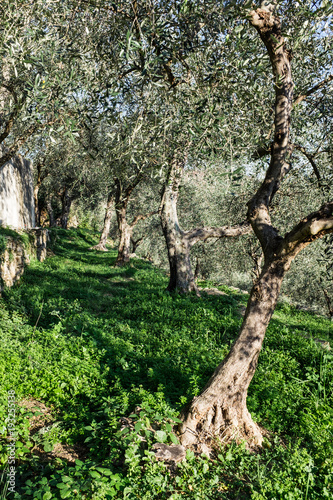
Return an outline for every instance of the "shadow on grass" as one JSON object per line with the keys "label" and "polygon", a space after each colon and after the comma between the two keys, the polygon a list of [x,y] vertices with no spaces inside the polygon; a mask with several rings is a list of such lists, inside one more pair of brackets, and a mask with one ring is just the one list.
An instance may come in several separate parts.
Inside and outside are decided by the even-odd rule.
{"label": "shadow on grass", "polygon": [[[61,326],[59,334],[69,343],[78,340],[89,343],[93,342],[98,354],[98,363],[102,384],[95,399],[83,391],[73,397],[69,394],[55,402],[63,415],[78,414],[78,425],[84,426],[95,418],[102,420],[104,416],[97,417],[100,410],[100,401],[123,391],[127,398],[133,388],[141,387],[152,394],[162,386],[166,400],[173,406],[178,405],[181,397],[186,396],[189,400],[205,385],[215,368],[223,359],[237,335],[242,320],[238,310],[246,301],[246,296],[239,294],[212,296],[205,295],[200,299],[193,295],[185,297],[166,293],[167,277],[148,262],[135,259],[130,265],[123,268],[113,268],[116,256],[115,250],[105,253],[87,249],[93,242],[67,232],[54,246],[55,255],[42,264],[36,262],[28,268],[20,286],[5,292],[7,302],[14,311],[19,306],[29,315],[31,326],[48,329]],[[271,321],[265,342],[271,349],[282,348],[293,352],[306,361],[311,355],[311,344],[293,334],[293,327],[288,327],[279,316]],[[132,393],[133,404],[140,404],[139,396]]]}
{"label": "shadow on grass", "polygon": [[[24,358],[24,367],[34,367],[38,382],[56,373],[45,403],[55,405],[65,433],[74,442],[82,442],[88,437],[91,458],[99,462],[110,458],[110,451],[120,417],[130,414],[136,405],[140,405],[144,396],[152,407],[157,401],[156,392],[163,392],[165,400],[171,407],[178,409],[182,395],[189,400],[201,390],[217,365],[225,356],[238,333],[241,322],[239,308],[247,300],[244,295],[236,294],[204,297],[171,295],[164,291],[167,285],[167,277],[148,262],[135,260],[125,268],[114,268],[115,250],[108,253],[88,250],[94,242],[89,236],[76,232],[60,232],[54,244],[55,256],[48,259],[42,264],[35,262],[28,268],[19,286],[5,292],[4,296],[8,306],[14,311],[20,310],[28,314],[32,333],[22,340],[21,352],[36,344],[35,366]],[[295,334],[296,324],[287,325],[280,310],[278,315],[272,319],[264,344],[272,350],[271,364],[275,359],[275,350],[288,350],[306,363],[313,356],[318,356],[306,339]],[[254,402],[259,409],[271,398],[273,389],[277,392],[276,400],[282,399],[281,387],[268,384],[262,391],[263,401]],[[47,355],[46,366],[41,363],[42,371],[38,366],[38,348],[40,353]],[[67,371],[57,393],[58,374],[62,375],[63,362]],[[230,476],[230,484],[244,489],[244,483]],[[81,377],[78,390],[73,389],[75,378]],[[29,373],[22,375],[22,390]],[[62,349],[66,351],[66,356],[62,357]]]}
{"label": "shadow on grass", "polygon": [[[183,297],[165,292],[167,280],[163,273],[153,268],[150,263],[139,260],[124,268],[114,268],[115,252],[106,253],[88,250],[88,246],[93,243],[89,237],[81,238],[81,232],[74,233],[57,230],[60,235],[54,246],[55,255],[42,264],[36,263],[27,269],[20,286],[5,293],[7,302],[13,310],[19,305],[29,316],[30,324],[39,328],[52,328],[60,322],[64,328],[61,334],[70,340],[81,335],[82,331],[96,342],[97,348],[105,352],[101,360],[101,371],[108,367],[108,382],[111,386],[116,378],[124,388],[141,385],[147,390],[156,391],[161,383],[164,387],[166,399],[175,403],[184,394],[192,395],[194,390],[205,383],[215,367],[221,353],[216,347],[216,342],[230,344],[237,333],[239,324],[237,317],[238,301],[232,297],[206,297],[199,299],[195,296]],[[220,324],[214,326],[214,318],[219,318]],[[128,346],[128,352],[124,351],[123,345]],[[211,346],[207,353],[207,341]],[[228,321],[222,321],[226,314]],[[74,400],[69,406],[75,407]]]}

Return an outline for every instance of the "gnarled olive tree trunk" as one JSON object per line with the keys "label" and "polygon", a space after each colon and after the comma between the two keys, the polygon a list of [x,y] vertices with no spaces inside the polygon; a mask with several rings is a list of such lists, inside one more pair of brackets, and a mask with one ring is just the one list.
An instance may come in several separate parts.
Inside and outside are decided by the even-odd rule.
{"label": "gnarled olive tree trunk", "polygon": [[107,203],[105,211],[105,215],[104,220],[103,229],[101,233],[100,239],[98,244],[90,248],[96,250],[103,251],[107,252],[106,243],[110,230],[111,223],[112,217],[115,201],[115,199],[113,191],[111,191],[108,196]]}
{"label": "gnarled olive tree trunk", "polygon": [[56,225],[56,221],[54,215],[52,204],[52,194],[49,194],[46,199],[46,207],[49,218],[49,223],[50,227],[55,227]]}
{"label": "gnarled olive tree trunk", "polygon": [[208,228],[198,228],[188,231],[182,230],[179,223],[177,211],[177,204],[180,184],[186,159],[186,154],[181,155],[177,151],[170,162],[163,190],[161,202],[159,210],[162,229],[165,239],[167,247],[170,270],[170,276],[167,291],[173,291],[177,290],[181,293],[186,293],[194,291],[199,295],[199,291],[195,282],[195,277],[192,270],[190,258],[190,251],[193,245],[199,241],[205,241],[210,238],[214,237],[218,238],[239,236],[251,232],[251,227],[249,223],[243,223],[232,227]]}
{"label": "gnarled olive tree trunk", "polygon": [[145,215],[137,215],[130,224],[127,220],[127,208],[130,197],[133,190],[140,181],[142,177],[142,173],[140,172],[132,183],[124,190],[122,183],[119,179],[116,179],[116,201],[115,206],[116,210],[119,238],[118,253],[115,265],[121,267],[129,263],[130,259],[131,240],[134,228],[140,220],[143,220],[158,212],[153,211]]}
{"label": "gnarled olive tree trunk", "polygon": [[227,438],[243,438],[251,445],[262,445],[262,434],[259,427],[252,419],[247,409],[246,402],[248,388],[254,374],[267,327],[276,305],[284,275],[288,270],[292,261],[301,250],[314,240],[333,231],[333,202],[328,202],[318,212],[312,213],[295,226],[293,230],[282,237],[271,223],[269,207],[281,181],[290,168],[288,159],[292,151],[290,143],[290,123],[293,94],[293,84],[290,64],[291,56],[281,32],[281,20],[274,14],[275,2],[264,8],[260,8],[250,13],[250,21],[258,32],[267,49],[276,81],[275,88],[275,130],[273,143],[271,147],[271,160],[264,180],[257,192],[248,204],[248,219],[261,245],[265,260],[263,269],[251,292],[242,326],[238,337],[225,360],[219,365],[201,394],[195,398],[183,412],[180,430],[182,444],[186,446],[210,440],[214,437]]}
{"label": "gnarled olive tree trunk", "polygon": [[69,193],[69,190],[65,187],[62,194],[61,199],[62,206],[61,221],[61,226],[63,229],[67,229],[70,210],[72,202],[72,198]]}

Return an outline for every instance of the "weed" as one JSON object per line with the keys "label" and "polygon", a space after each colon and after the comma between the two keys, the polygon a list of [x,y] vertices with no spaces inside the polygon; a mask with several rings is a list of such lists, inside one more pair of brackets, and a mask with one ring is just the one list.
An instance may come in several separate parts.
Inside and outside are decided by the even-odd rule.
{"label": "weed", "polygon": [[[117,252],[98,252],[88,250],[96,241],[92,232],[81,228],[69,231],[58,229],[51,232],[54,255],[41,264],[34,260],[21,280],[20,286],[5,291],[0,303],[0,375],[3,381],[0,391],[2,432],[2,465],[6,465],[6,412],[7,390],[15,388],[18,400],[34,399],[49,408],[49,420],[43,424],[41,432],[31,429],[35,410],[18,407],[16,424],[18,436],[16,498],[151,499],[240,499],[323,499],[332,497],[333,461],[333,362],[331,353],[313,339],[330,340],[332,325],[328,320],[284,306],[279,306],[269,326],[256,373],[249,390],[248,407],[257,422],[271,432],[261,453],[251,454],[241,445],[234,444],[222,449],[211,459],[188,452],[187,459],[171,469],[156,460],[151,446],[156,442],[177,443],[176,427],[179,410],[205,385],[217,364],[224,358],[237,334],[241,321],[239,309],[246,298],[223,287],[226,296],[185,297],[164,293],[167,283],[165,275],[145,261],[135,260],[125,270],[113,267]],[[55,454],[59,443],[65,446],[80,446],[84,452],[74,464]]]}

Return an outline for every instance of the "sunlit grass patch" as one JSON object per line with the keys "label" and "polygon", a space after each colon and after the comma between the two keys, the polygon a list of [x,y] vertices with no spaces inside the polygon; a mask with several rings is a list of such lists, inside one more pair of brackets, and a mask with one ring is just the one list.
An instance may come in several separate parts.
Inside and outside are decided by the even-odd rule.
{"label": "sunlit grass patch", "polygon": [[[269,326],[257,370],[249,391],[249,408],[255,419],[270,432],[264,450],[257,455],[250,454],[241,446],[234,445],[222,450],[213,460],[188,454],[187,461],[170,471],[165,465],[156,462],[151,451],[155,430],[144,447],[140,438],[155,425],[169,439],[167,423],[177,418],[180,408],[203,388],[218,363],[224,358],[237,335],[242,320],[239,311],[247,296],[222,287],[226,295],[180,296],[166,293],[167,277],[148,262],[135,258],[125,270],[113,267],[117,252],[96,252],[88,249],[96,241],[89,231],[76,230],[70,231],[56,230],[52,236],[54,254],[43,263],[33,262],[18,286],[6,291],[0,302],[0,328],[1,420],[5,423],[7,390],[14,388],[19,401],[33,399],[51,409],[56,424],[44,432],[42,445],[51,446],[53,451],[43,451],[43,457],[33,452],[33,437],[29,433],[29,418],[20,406],[17,427],[19,437],[17,498],[155,498],[260,499],[291,498],[330,498],[333,466],[332,432],[333,366],[331,352],[312,338],[330,340],[333,325],[324,318],[299,311],[289,306],[279,306]],[[138,406],[143,412],[136,428],[124,435],[120,433],[120,419],[131,415]],[[54,450],[82,447],[86,452],[74,464],[64,456],[55,456]],[[2,426],[2,465],[6,462],[6,427]]]}

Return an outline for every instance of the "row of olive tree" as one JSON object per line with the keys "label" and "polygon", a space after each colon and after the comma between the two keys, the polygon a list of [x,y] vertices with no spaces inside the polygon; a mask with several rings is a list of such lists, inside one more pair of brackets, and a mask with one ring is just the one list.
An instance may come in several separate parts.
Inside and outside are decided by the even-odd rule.
{"label": "row of olive tree", "polygon": [[[217,368],[201,394],[182,412],[181,442],[186,446],[226,434],[243,436],[249,443],[261,445],[263,435],[246,408],[247,390],[254,374],[267,327],[277,302],[283,279],[296,255],[311,242],[333,231],[333,204],[329,188],[324,190],[317,153],[329,154],[331,147],[329,140],[330,124],[326,119],[332,100],[331,54],[328,48],[331,32],[330,22],[331,8],[328,3],[305,0],[295,3],[280,0],[259,2],[187,1],[162,0],[157,3],[136,0],[118,2],[86,2],[84,8],[75,9],[71,18],[74,35],[84,28],[84,38],[92,64],[80,67],[81,91],[65,91],[71,107],[67,116],[75,116],[79,130],[80,160],[86,162],[104,187],[109,209],[114,198],[120,241],[117,264],[128,262],[130,237],[136,223],[148,214],[137,213],[129,224],[126,211],[131,197],[148,178],[161,177],[161,197],[159,212],[170,264],[169,290],[197,291],[190,263],[190,249],[195,242],[253,232],[262,249],[264,261],[251,292],[240,333],[228,356]],[[179,188],[184,172],[193,165],[208,165],[213,154],[232,171],[236,162],[247,163],[244,173],[253,172],[255,159],[262,158],[257,187],[248,198],[245,218],[217,228],[202,227],[184,231],[179,223],[177,211]],[[316,174],[322,194],[322,206],[307,215],[302,206],[299,214],[291,213],[289,226],[283,237],[280,233],[285,221],[279,220],[278,206],[280,187],[288,177],[294,180],[294,188],[307,171],[307,167],[298,168],[298,154],[302,154]]]}
{"label": "row of olive tree", "polygon": [[[319,30],[328,14],[327,6],[317,7],[310,2],[301,2],[301,11],[287,2],[263,2],[255,8],[251,4],[234,2],[232,6],[224,6],[222,2],[208,2],[220,23],[200,36],[202,12],[190,2],[186,4],[189,9],[175,12],[167,2],[162,2],[151,17],[146,11],[144,2],[133,2],[127,15],[133,25],[127,45],[127,85],[144,89],[143,70],[151,71],[150,82],[157,78],[159,83],[174,95],[182,85],[196,86],[196,72],[191,70],[191,61],[201,65],[207,71],[206,60],[200,59],[208,41],[221,40],[220,58],[208,80],[220,83],[225,93],[220,102],[234,101],[235,108],[242,112],[241,118],[233,123],[235,133],[229,136],[233,139],[244,122],[248,121],[248,129],[259,129],[264,136],[258,141],[258,131],[240,135],[232,145],[240,148],[240,154],[245,154],[240,145],[242,140],[251,138],[252,155],[248,159],[268,155],[269,159],[263,181],[248,202],[246,223],[236,229],[242,231],[250,225],[262,248],[264,259],[263,268],[251,291],[240,334],[227,357],[215,371],[204,390],[183,412],[183,422],[180,429],[182,443],[187,446],[226,432],[237,433],[253,443],[262,444],[261,430],[253,421],[246,407],[247,390],[254,374],[267,326],[276,305],[283,279],[296,255],[310,243],[333,230],[333,203],[327,199],[320,209],[304,217],[282,237],[279,232],[279,221],[271,218],[271,206],[285,177],[292,174],[295,149],[311,147],[311,134],[307,134],[306,125],[309,115],[320,122],[322,117],[312,113],[318,91],[322,100],[331,98],[322,92],[332,79],[331,74],[320,80],[322,64],[330,65],[330,57],[322,56],[319,63],[314,59],[320,50],[324,55],[326,39]],[[211,123],[196,127],[188,120],[182,120],[173,135],[173,125],[183,110],[175,100],[166,98],[162,107],[165,116],[170,117],[168,105],[172,101],[173,120],[169,122],[167,134],[165,120],[160,127],[164,134],[164,162],[166,171],[160,210],[162,225],[167,245],[170,265],[170,289],[180,288],[183,292],[193,289],[193,276],[189,270],[189,242],[213,236],[222,236],[222,230],[201,229],[185,232],[180,229],[176,209],[180,180],[192,147],[199,156],[205,152],[205,145],[217,145],[217,137],[223,138],[223,133],[212,138]],[[223,51],[223,44],[230,32],[237,33],[232,45],[238,53],[238,87],[244,73],[254,77],[254,86],[249,82],[246,88],[249,104],[244,98],[244,91],[236,91],[233,82],[222,73],[231,62]],[[294,98],[294,79],[291,72],[292,44],[294,48],[295,76],[303,85],[299,85],[301,92]],[[191,30],[188,26],[192,26],[192,38],[197,38],[196,48],[184,49],[184,38]],[[246,71],[241,60],[251,54],[256,63],[262,60],[261,64]],[[266,113],[266,117],[259,125],[249,112],[256,111],[259,117]],[[169,34],[158,32],[158,23],[162,18]],[[300,63],[305,54],[313,67],[302,67]],[[193,23],[188,22],[187,29],[180,30],[187,16],[192,16]],[[169,27],[165,11],[159,10],[167,4],[170,9]],[[221,157],[227,148],[227,141],[221,140]],[[136,50],[130,55],[130,44],[135,42]],[[219,104],[217,112],[221,114],[225,110]],[[258,105],[257,95],[265,101]],[[301,44],[302,50],[296,51],[297,43]],[[196,103],[194,98],[191,102],[191,111]],[[269,71],[274,83],[269,83]],[[199,116],[193,113],[194,123]],[[225,88],[225,79],[231,88]],[[199,96],[199,86],[194,88]],[[270,117],[273,108],[273,123]],[[270,95],[271,88],[276,96]],[[182,33],[178,40],[176,33]],[[201,140],[205,134],[208,140]]]}

